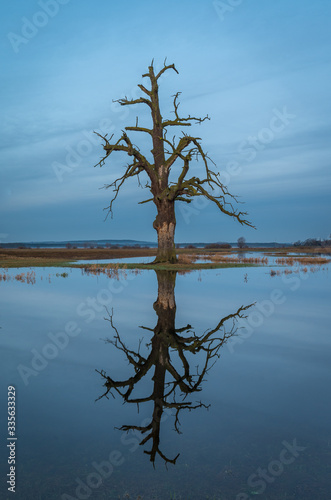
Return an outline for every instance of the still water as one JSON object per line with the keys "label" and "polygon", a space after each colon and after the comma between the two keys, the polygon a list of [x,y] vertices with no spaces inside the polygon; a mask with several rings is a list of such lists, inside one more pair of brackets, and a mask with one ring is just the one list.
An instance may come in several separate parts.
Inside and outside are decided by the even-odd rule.
{"label": "still water", "polygon": [[[331,449],[330,388],[331,384],[330,277],[328,269],[271,277],[269,269],[258,267],[197,271],[186,274],[143,272],[111,279],[106,276],[83,275],[80,269],[72,269],[67,276],[59,276],[63,270],[37,269],[34,285],[12,280],[0,283],[2,309],[0,313],[1,375],[1,498],[37,499],[178,499],[246,500],[251,498],[299,500],[329,499],[331,490]],[[10,384],[16,389],[15,496],[8,491],[7,388]]]}

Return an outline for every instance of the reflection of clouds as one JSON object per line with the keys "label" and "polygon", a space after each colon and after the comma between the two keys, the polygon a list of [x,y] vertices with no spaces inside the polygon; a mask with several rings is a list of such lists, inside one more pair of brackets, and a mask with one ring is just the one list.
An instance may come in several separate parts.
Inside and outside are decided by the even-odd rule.
{"label": "reflection of clouds", "polygon": [[[176,271],[156,271],[158,282],[158,297],[153,306],[158,318],[155,328],[141,327],[144,331],[148,331],[152,337],[147,346],[147,352],[142,353],[140,340],[138,350],[131,350],[124,342],[113,321],[113,315],[109,314],[108,320],[114,332],[113,340],[107,339],[109,343],[124,354],[134,372],[127,380],[116,380],[110,377],[104,370],[98,371],[105,380],[106,391],[99,398],[118,395],[127,403],[133,403],[138,405],[149,402],[153,402],[153,410],[151,419],[147,421],[146,425],[122,425],[119,429],[128,432],[142,433],[139,444],[143,446],[150,440],[152,449],[144,451],[154,464],[157,454],[167,463],[176,463],[179,454],[174,458],[170,459],[160,450],[160,431],[162,415],[166,411],[174,415],[174,429],[179,433],[179,417],[180,411],[186,409],[190,410],[209,407],[200,401],[189,400],[196,393],[202,391],[202,382],[211,368],[220,356],[220,349],[237,333],[237,320],[246,318],[245,312],[252,306],[242,306],[234,312],[224,317],[212,328],[199,335],[195,332],[190,324],[180,328],[175,328],[176,306],[174,293],[175,289]],[[142,396],[137,386],[152,369],[152,376],[153,388],[150,394]],[[198,355],[198,359],[191,357]]]}

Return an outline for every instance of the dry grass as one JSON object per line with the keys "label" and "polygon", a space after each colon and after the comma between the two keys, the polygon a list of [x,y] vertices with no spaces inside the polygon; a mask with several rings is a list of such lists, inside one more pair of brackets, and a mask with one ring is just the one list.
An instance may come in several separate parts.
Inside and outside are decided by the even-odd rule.
{"label": "dry grass", "polygon": [[323,257],[304,257],[302,256],[296,257],[291,256],[291,257],[276,258],[276,263],[281,265],[285,265],[292,266],[295,264],[310,265],[321,265],[326,264],[330,262],[330,259]]}
{"label": "dry grass", "polygon": [[[275,256],[278,264],[291,266],[296,263],[308,266],[327,264],[330,260],[322,254],[331,254],[331,249],[291,247],[285,248],[251,248],[242,250],[238,249],[227,249],[207,250],[202,248],[196,249],[181,248],[176,250],[180,267],[191,266],[195,268],[200,264],[196,263],[197,259],[211,261],[211,267],[215,266],[246,265],[268,265],[268,257]],[[117,259],[136,257],[152,257],[156,255],[156,248],[132,248],[118,249],[110,248],[50,249],[8,249],[0,248],[0,267],[4,268],[29,267],[85,267],[85,265],[71,265],[75,260]],[[262,257],[240,257],[247,252],[257,252]],[[296,255],[306,252],[307,256]],[[131,267],[144,267],[138,264]],[[288,253],[294,253],[294,256],[289,256]],[[203,263],[201,267],[208,266]]]}
{"label": "dry grass", "polygon": [[304,247],[302,248],[298,247],[298,250],[295,250],[301,253],[306,253],[324,255],[331,255],[331,248],[329,247],[321,248],[323,247]]}
{"label": "dry grass", "polygon": [[181,264],[191,264],[195,263],[199,256],[194,255],[182,254],[178,256],[178,263]]}
{"label": "dry grass", "polygon": [[226,256],[219,254],[212,254],[208,255],[203,255],[199,256],[200,259],[205,260],[211,260],[209,261],[220,263],[218,262],[229,263],[239,263],[244,264],[263,265],[267,265],[268,263],[268,258],[266,257],[252,257],[244,258],[232,256]]}
{"label": "dry grass", "polygon": [[[330,255],[331,253],[331,247],[300,247],[295,246],[295,247],[274,248],[268,249],[264,248],[263,251],[275,256],[280,255],[287,255],[288,253],[297,254]],[[262,249],[254,249],[254,251],[259,251]],[[249,251],[253,251],[250,248]]]}

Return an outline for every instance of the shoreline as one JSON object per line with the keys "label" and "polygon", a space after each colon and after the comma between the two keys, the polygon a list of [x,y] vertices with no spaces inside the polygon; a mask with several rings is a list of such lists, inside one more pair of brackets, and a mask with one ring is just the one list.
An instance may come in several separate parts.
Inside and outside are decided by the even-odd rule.
{"label": "shoreline", "polygon": [[[132,269],[147,269],[188,270],[236,267],[249,267],[259,265],[258,263],[225,262],[199,263],[180,262],[176,264],[154,264],[151,259],[151,263],[126,263],[120,262],[121,259],[139,257],[156,257],[157,248],[108,249],[110,248],[84,249],[68,249],[64,248],[60,249],[14,249],[0,248],[0,268],[45,267],[85,268],[91,265],[87,263],[80,264],[76,262],[80,260],[92,260],[119,259],[119,261],[105,264],[92,264],[102,267],[108,266],[108,267]],[[279,248],[258,247],[254,248],[211,249],[197,248],[193,249],[183,248],[177,249],[176,253],[179,257],[184,256],[198,257],[201,255],[211,255],[228,256],[255,252],[268,256],[274,256],[285,257],[291,254],[306,254],[313,257],[326,254],[331,255],[331,248],[311,247],[293,247]]]}

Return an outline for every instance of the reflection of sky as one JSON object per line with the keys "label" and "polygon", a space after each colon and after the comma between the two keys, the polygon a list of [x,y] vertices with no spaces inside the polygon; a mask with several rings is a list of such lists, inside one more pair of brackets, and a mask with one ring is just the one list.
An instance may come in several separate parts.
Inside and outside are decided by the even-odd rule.
{"label": "reflection of sky", "polygon": [[[212,2],[184,1],[156,5],[149,0],[129,5],[112,2],[111,8],[100,0],[78,4],[72,1],[60,6],[59,12],[26,43],[13,42],[13,34],[21,36],[27,19],[31,21],[40,9],[40,5],[20,0],[14,4],[6,3],[1,8],[2,106],[1,231],[9,241],[109,238],[155,239],[152,223],[154,208],[148,205],[135,206],[147,196],[132,181],[117,201],[114,220],[104,223],[102,208],[107,205],[111,193],[98,189],[121,172],[121,157],[114,157],[112,168],[92,169],[102,151],[91,137],[92,129],[103,129],[105,119],[117,138],[122,128],[134,122],[138,109],[119,108],[111,101],[124,95],[137,97],[136,85],[153,57],[158,68],[166,57],[178,67],[180,74],[170,73],[161,83],[163,117],[168,116],[171,109],[168,97],[178,90],[182,91],[181,106],[183,114],[210,115],[212,120],[190,131],[202,138],[207,150],[223,172],[232,160],[239,164],[239,174],[228,178],[230,191],[239,195],[258,231],[242,228],[219,214],[210,205],[188,217],[178,210],[177,241],[235,240],[243,234],[250,241],[292,241],[310,236],[327,237],[330,230],[327,224],[330,207],[330,117],[329,83],[330,77],[330,32],[328,23],[331,5],[323,0],[294,2],[243,2],[220,19]],[[271,142],[249,147],[250,139],[269,127],[276,109],[283,112],[284,107],[293,116],[282,131],[274,133]],[[55,163],[73,167],[64,173],[60,184],[53,169]],[[148,123],[144,111],[141,123]],[[8,37],[9,32],[15,48],[15,53]]]}
{"label": "reflection of sky", "polygon": [[[329,400],[330,372],[329,368],[330,346],[328,305],[330,301],[329,275],[325,272],[271,278],[265,268],[210,270],[177,276],[176,293],[176,328],[184,327],[189,323],[198,335],[216,326],[221,318],[255,301],[263,308],[276,288],[281,290],[284,300],[271,315],[264,314],[262,322],[244,342],[235,344],[232,353],[226,345],[220,350],[220,358],[206,376],[200,392],[191,396],[190,400],[213,404],[208,412],[204,409],[180,413],[182,436],[172,432],[173,418],[167,419],[162,429],[161,442],[170,454],[181,452],[179,464],[166,478],[172,488],[181,488],[180,483],[175,484],[184,464],[192,470],[199,465],[200,469],[189,479],[199,486],[205,475],[216,466],[221,468],[232,460],[252,472],[252,454],[257,453],[257,467],[270,446],[279,447],[284,439],[292,440],[296,437],[299,443],[310,448],[310,456],[317,457],[319,439],[326,443],[329,432]],[[101,340],[114,334],[106,320],[106,311],[101,307],[92,322],[86,322],[87,315],[78,315],[77,308],[85,313],[88,300],[108,296],[103,293],[111,285],[116,291],[107,305],[113,312],[114,323],[128,348],[137,350],[140,338],[143,353],[152,335],[138,326],[154,328],[158,319],[152,307],[158,293],[154,271],[146,271],[123,282],[112,281],[103,276],[81,276],[81,270],[72,270],[67,278],[51,277],[51,284],[45,278],[55,270],[40,270],[36,270],[36,285],[30,285],[14,282],[3,283],[3,307],[1,315],[1,380],[16,385],[19,398],[20,465],[31,474],[29,480],[51,461],[53,469],[44,473],[49,489],[51,475],[69,474],[69,480],[61,483],[73,486],[76,475],[87,474],[91,462],[103,460],[116,448],[127,458],[119,477],[113,476],[113,485],[121,484],[121,474],[133,477],[142,466],[148,469],[147,459],[140,448],[131,455],[128,446],[121,443],[121,432],[112,428],[126,424],[139,424],[150,415],[151,405],[140,405],[139,415],[135,405],[123,404],[118,398],[93,402],[103,391],[103,379],[94,369],[104,370],[116,380],[126,379],[133,373],[123,354]],[[68,321],[75,321],[81,330],[48,366],[35,377],[29,377],[29,385],[25,387],[17,371],[17,364],[30,365],[32,348],[40,352],[49,341],[49,333],[61,332]],[[150,394],[152,372],[141,383],[140,394]],[[193,372],[204,356],[188,357]],[[211,476],[204,492],[215,487],[215,477]],[[40,465],[32,471],[29,464],[39,460]],[[155,473],[160,480],[163,473],[162,466]],[[143,483],[142,488],[146,487],[149,469]],[[175,361],[177,355],[171,350],[171,359]],[[242,449],[247,449],[249,464]],[[80,472],[73,472],[73,462]],[[202,457],[205,469],[201,470]],[[243,279],[247,272],[247,284]],[[66,473],[62,464],[67,464]]]}

